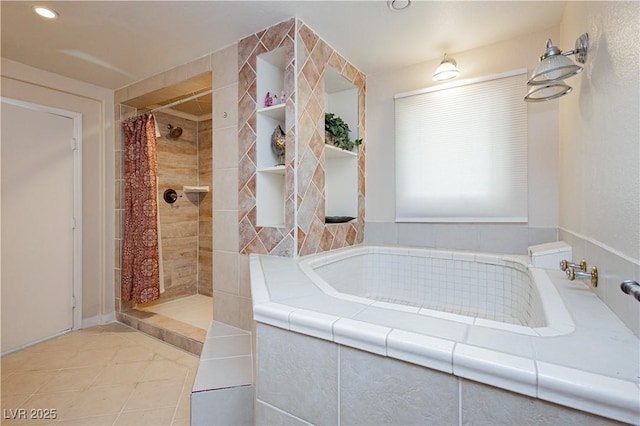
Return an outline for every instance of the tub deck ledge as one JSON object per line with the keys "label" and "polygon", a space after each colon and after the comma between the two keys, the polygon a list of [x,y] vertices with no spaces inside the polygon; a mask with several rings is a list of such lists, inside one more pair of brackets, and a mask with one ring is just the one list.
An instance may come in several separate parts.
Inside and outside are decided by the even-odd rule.
{"label": "tub deck ledge", "polygon": [[385,309],[380,302],[364,302],[360,299],[339,298],[324,292],[304,273],[296,259],[251,254],[250,259],[251,286],[255,321],[384,356],[401,360],[507,390],[631,424],[640,424],[640,341],[584,283],[567,280],[560,271],[544,271],[559,293],[575,325],[571,332],[546,336],[543,328],[530,335],[485,327],[482,319],[459,322],[422,314],[417,312]]}

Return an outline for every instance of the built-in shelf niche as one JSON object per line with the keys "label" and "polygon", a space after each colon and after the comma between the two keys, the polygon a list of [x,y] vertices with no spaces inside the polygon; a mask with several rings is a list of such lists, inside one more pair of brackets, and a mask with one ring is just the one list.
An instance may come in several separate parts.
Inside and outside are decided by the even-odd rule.
{"label": "built-in shelf niche", "polygon": [[[284,227],[285,217],[285,179],[285,166],[281,163],[282,159],[272,151],[271,140],[275,129],[279,126],[285,131],[286,113],[285,99],[280,99],[285,88],[284,77],[287,61],[285,48],[282,47],[260,55],[256,58],[257,94],[257,104],[256,125],[257,129],[256,158],[256,225],[264,227]],[[268,92],[274,99],[274,104],[270,106],[265,106],[265,99]]]}
{"label": "built-in shelf niche", "polygon": [[[358,217],[358,147],[354,147],[354,151],[346,151],[329,144],[325,144],[325,216],[345,216]],[[358,89],[337,71],[326,65],[324,74],[325,96],[325,111],[339,116],[348,124],[350,131],[349,136],[351,140],[357,140],[359,133]]]}

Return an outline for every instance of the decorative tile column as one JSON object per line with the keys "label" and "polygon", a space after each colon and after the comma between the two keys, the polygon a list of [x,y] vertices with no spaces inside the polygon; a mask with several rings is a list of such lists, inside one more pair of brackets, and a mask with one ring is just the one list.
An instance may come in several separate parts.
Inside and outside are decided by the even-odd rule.
{"label": "decorative tile column", "polygon": [[[240,40],[238,44],[239,90],[238,97],[239,159],[239,249],[241,254],[257,253],[292,257],[310,254],[362,243],[364,235],[365,181],[365,143],[360,145],[358,155],[358,216],[355,222],[340,224],[325,224],[325,210],[324,101],[324,69],[331,66],[358,89],[359,137],[365,139],[365,107],[366,77],[300,20],[290,19]],[[261,102],[257,97],[257,56],[281,47],[286,47],[285,92],[290,94],[286,102],[285,195],[285,228],[261,227],[256,225],[256,115]]]}
{"label": "decorative tile column", "polygon": [[[294,119],[295,113],[295,69],[296,65],[294,52],[295,20],[289,19],[243,39],[238,44],[239,86],[238,90],[239,166],[239,247],[242,254],[256,253],[277,255],[290,257],[294,255],[295,195],[294,181],[295,167],[295,141],[296,123]],[[285,91],[289,94],[286,104],[286,121],[284,130],[286,135],[285,159],[285,228],[262,227],[256,226],[256,143],[257,139],[256,112],[260,103],[257,99],[257,56],[281,47],[286,47]]]}
{"label": "decorative tile column", "polygon": [[[365,191],[365,157],[366,149],[365,124],[365,107],[366,77],[302,22],[298,19],[297,32],[299,69],[297,76],[298,102],[298,157],[297,161],[298,175],[297,192],[298,196],[297,233],[297,253],[301,256],[330,250],[362,243],[364,235]],[[323,74],[328,65],[337,71],[358,89],[359,136],[365,141],[359,148],[358,159],[358,214],[357,221],[343,224],[325,224],[325,189],[324,122],[325,109],[324,98],[325,92]]]}

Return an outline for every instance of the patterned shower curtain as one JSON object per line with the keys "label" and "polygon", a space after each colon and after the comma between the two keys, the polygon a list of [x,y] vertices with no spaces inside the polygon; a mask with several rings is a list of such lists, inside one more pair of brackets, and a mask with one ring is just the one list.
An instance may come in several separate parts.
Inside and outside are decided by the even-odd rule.
{"label": "patterned shower curtain", "polygon": [[125,137],[124,166],[125,187],[124,192],[124,224],[122,270],[122,300],[146,303],[156,300],[160,297],[157,204],[157,175],[155,119],[152,115],[145,114],[123,122],[123,128]]}

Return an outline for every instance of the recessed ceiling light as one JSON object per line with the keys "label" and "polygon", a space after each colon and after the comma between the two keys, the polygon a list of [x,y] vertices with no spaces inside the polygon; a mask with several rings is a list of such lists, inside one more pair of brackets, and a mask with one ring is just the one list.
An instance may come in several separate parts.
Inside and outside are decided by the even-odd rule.
{"label": "recessed ceiling light", "polygon": [[51,9],[43,6],[34,6],[34,11],[39,15],[45,18],[50,19],[55,19],[59,16],[58,13]]}
{"label": "recessed ceiling light", "polygon": [[393,11],[401,11],[407,9],[411,4],[411,0],[387,0],[387,4],[389,8]]}

